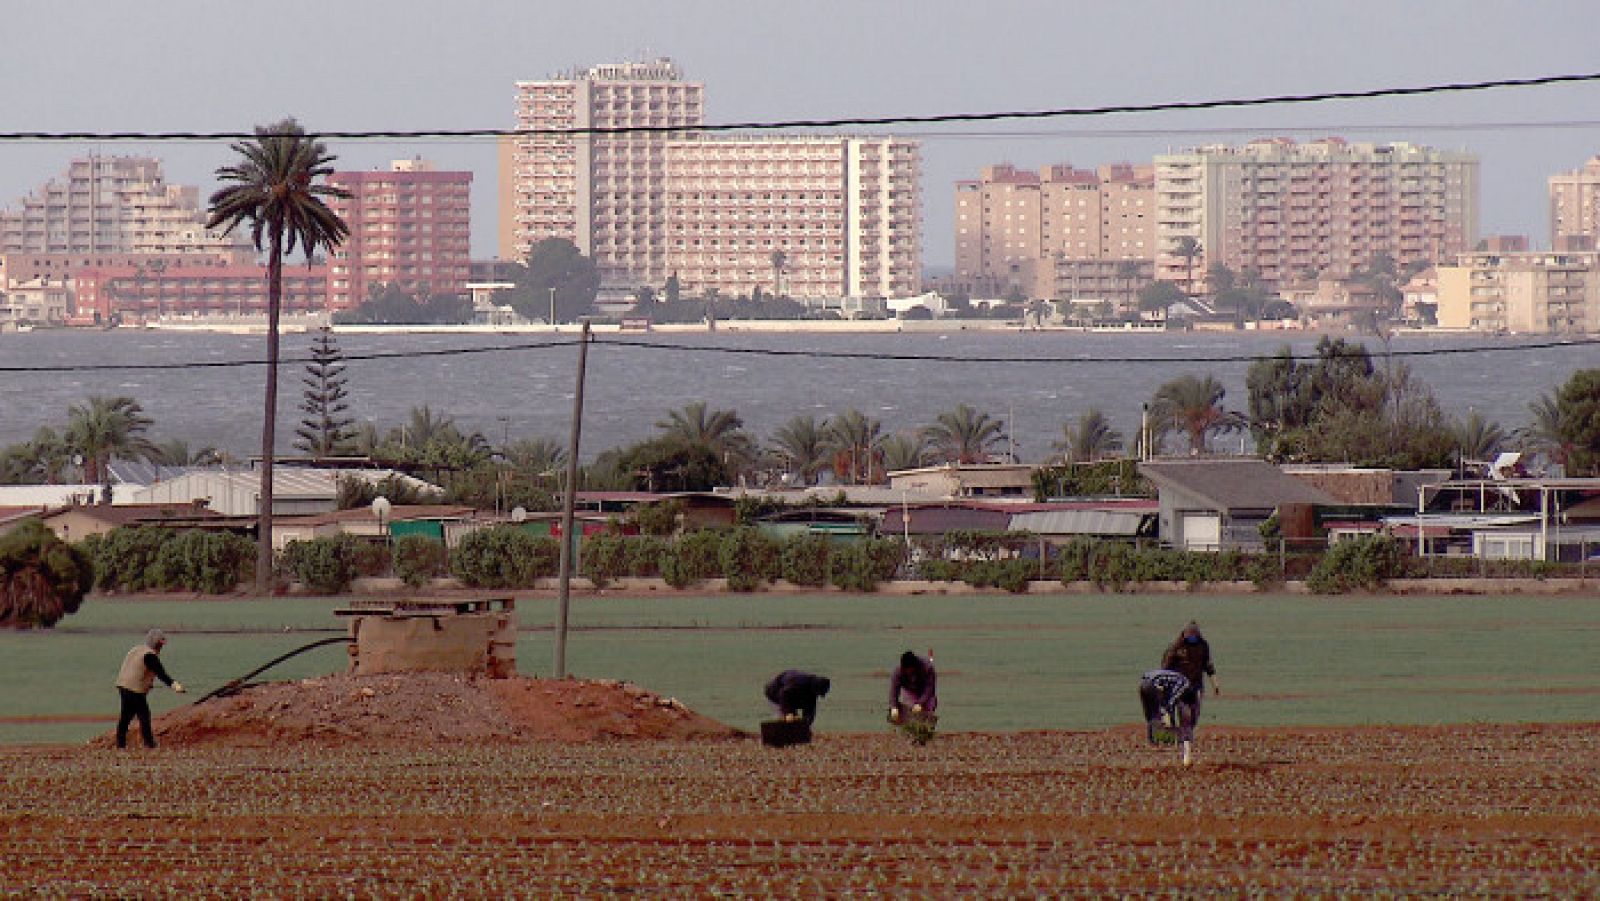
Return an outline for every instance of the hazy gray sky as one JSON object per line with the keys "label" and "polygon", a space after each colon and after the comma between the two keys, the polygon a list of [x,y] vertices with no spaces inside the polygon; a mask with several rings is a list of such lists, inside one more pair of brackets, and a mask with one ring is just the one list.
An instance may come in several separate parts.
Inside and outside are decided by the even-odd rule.
{"label": "hazy gray sky", "polygon": [[[1590,0],[1542,3],[1407,2],[1031,3],[962,0],[761,2],[750,0],[549,3],[397,0],[99,2],[14,0],[5,6],[6,48],[0,55],[0,130],[234,130],[293,114],[314,130],[510,127],[514,80],[542,78],[567,67],[656,55],[674,56],[691,79],[705,82],[708,121],[1080,106],[1323,91],[1600,70],[1600,5]],[[1237,143],[1256,135],[1340,133],[1357,140],[1404,140],[1475,151],[1482,159],[1484,233],[1519,232],[1547,242],[1545,179],[1600,152],[1600,128],[1428,130],[1421,125],[1600,119],[1600,84],[1377,102],[985,126],[986,132],[1035,132],[984,137],[924,134],[925,260],[938,267],[952,260],[952,183],[990,162],[1102,164],[1214,141]],[[416,153],[474,173],[474,253],[493,254],[497,182],[492,142],[334,143],[342,167],[367,168]],[[0,203],[11,204],[91,145],[0,145]],[[231,158],[223,144],[99,145],[103,153],[151,153],[167,158],[169,180],[212,188],[211,171]]]}

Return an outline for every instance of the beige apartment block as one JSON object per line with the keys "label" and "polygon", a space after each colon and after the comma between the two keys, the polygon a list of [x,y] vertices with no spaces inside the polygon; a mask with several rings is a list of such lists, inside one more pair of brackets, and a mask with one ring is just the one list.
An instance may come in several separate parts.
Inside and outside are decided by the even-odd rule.
{"label": "beige apartment block", "polygon": [[437,171],[430,161],[418,158],[393,161],[387,171],[337,171],[328,176],[328,183],[349,192],[349,197],[330,199],[330,206],[350,226],[346,240],[331,252],[329,263],[328,308],[336,311],[362,304],[374,288],[393,284],[421,299],[433,295],[464,296],[469,278],[470,255],[470,201],[471,171]]}
{"label": "beige apartment block", "polygon": [[1581,168],[1549,177],[1550,224],[1552,246],[1563,238],[1578,236],[1600,241],[1600,155],[1587,161]]}
{"label": "beige apartment block", "polygon": [[1004,164],[984,168],[979,179],[957,182],[955,194],[956,230],[956,277],[963,279],[994,279],[1036,297],[1060,297],[1059,261],[1153,261],[1156,247],[1156,211],[1153,167],[1122,163],[1089,171],[1061,163],[1035,172]]}
{"label": "beige apartment block", "polygon": [[[501,143],[501,199],[499,253],[503,259],[523,261],[534,244],[550,236],[569,240],[597,263],[604,284],[613,286],[658,285],[665,281],[665,147],[674,136],[670,129],[703,124],[703,84],[685,81],[673,60],[662,58],[653,61],[609,64],[568,72],[551,79],[516,83],[516,129],[526,132]],[[622,129],[616,133],[570,133],[586,129]],[[657,131],[626,131],[637,128],[661,129]]]}
{"label": "beige apartment block", "polygon": [[1269,286],[1318,274],[1344,278],[1379,254],[1388,254],[1401,266],[1420,260],[1432,263],[1449,260],[1476,243],[1479,217],[1479,164],[1476,156],[1402,143],[1388,144],[1352,143],[1332,138],[1302,144],[1286,139],[1259,140],[1240,147],[1214,146],[1155,157],[1157,277],[1183,282],[1189,262],[1177,253],[1183,238],[1193,238],[1204,253],[1192,266],[1197,281],[1210,264],[1220,263],[1236,270],[1254,268]]}
{"label": "beige apartment block", "polygon": [[0,253],[70,254],[97,253],[254,255],[247,232],[237,231],[226,237],[207,230],[197,187],[166,184],[158,158],[93,155],[71,161],[66,171],[0,213]]}
{"label": "beige apartment block", "polygon": [[1531,334],[1572,334],[1600,332],[1600,252],[1537,251],[1513,253],[1472,252],[1460,255],[1455,266],[1439,267],[1437,283],[1438,321],[1440,327],[1498,333]]}
{"label": "beige apartment block", "polygon": [[916,142],[893,138],[762,136],[669,141],[666,152],[666,272],[677,276],[684,291],[715,289],[726,296],[751,295],[756,290],[795,297],[894,297],[915,294],[921,283],[920,147]]}

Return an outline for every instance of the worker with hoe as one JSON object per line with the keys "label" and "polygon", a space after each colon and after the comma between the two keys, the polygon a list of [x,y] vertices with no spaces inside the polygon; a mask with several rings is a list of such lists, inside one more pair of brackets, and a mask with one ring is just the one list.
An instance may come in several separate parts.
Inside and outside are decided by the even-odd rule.
{"label": "worker with hoe", "polygon": [[800,720],[808,727],[814,722],[819,698],[827,695],[832,684],[828,678],[797,670],[786,670],[776,676],[766,684],[764,691],[766,698],[776,706],[781,717],[786,721]]}
{"label": "worker with hoe", "polygon": [[931,653],[926,659],[907,649],[901,656],[899,664],[892,673],[889,686],[890,698],[889,722],[899,725],[905,717],[908,709],[911,714],[917,716],[933,714],[937,707],[936,676]]}
{"label": "worker with hoe", "polygon": [[1209,646],[1196,621],[1190,621],[1163,654],[1160,668],[1180,673],[1190,683],[1188,692],[1180,699],[1188,714],[1186,723],[1179,723],[1183,752],[1184,765],[1190,764],[1194,728],[1200,717],[1206,677],[1211,677],[1211,687],[1220,695],[1220,685],[1217,680]]}
{"label": "worker with hoe", "polygon": [[122,664],[116,683],[120,699],[120,712],[116,733],[116,747],[126,748],[127,733],[131,721],[137,716],[145,748],[154,748],[155,744],[147,696],[157,678],[181,695],[186,691],[182,684],[172,679],[165,670],[159,658],[167,638],[161,630],[152,628],[148,632],[143,643],[135,646],[128,651]]}

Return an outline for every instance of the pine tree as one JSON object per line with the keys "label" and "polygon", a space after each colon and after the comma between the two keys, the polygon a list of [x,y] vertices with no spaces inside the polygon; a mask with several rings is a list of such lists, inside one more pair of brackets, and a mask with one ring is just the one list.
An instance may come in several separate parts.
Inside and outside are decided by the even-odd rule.
{"label": "pine tree", "polygon": [[348,409],[344,357],[329,327],[323,327],[313,340],[312,359],[307,365],[302,381],[305,387],[299,409],[307,415],[301,422],[294,445],[298,449],[314,457],[333,456],[347,451],[354,435],[353,418],[345,414]]}

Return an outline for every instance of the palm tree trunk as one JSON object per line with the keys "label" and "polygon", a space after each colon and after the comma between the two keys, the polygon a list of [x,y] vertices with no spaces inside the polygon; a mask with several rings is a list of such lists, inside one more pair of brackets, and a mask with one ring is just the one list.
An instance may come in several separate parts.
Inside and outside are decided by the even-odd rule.
{"label": "palm tree trunk", "polygon": [[270,594],[273,582],[272,572],[274,559],[272,540],[273,510],[273,472],[279,360],[279,333],[281,306],[282,232],[281,225],[272,228],[268,265],[268,311],[267,368],[262,436],[262,450],[258,512],[258,549],[255,580],[258,593]]}

